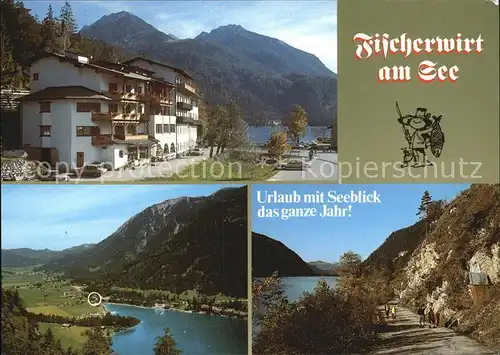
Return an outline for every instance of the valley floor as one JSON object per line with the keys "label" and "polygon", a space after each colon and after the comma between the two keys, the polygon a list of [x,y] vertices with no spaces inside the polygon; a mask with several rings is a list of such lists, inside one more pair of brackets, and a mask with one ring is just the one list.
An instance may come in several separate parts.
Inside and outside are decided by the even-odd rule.
{"label": "valley floor", "polygon": [[[459,334],[447,328],[437,328],[419,327],[419,316],[407,309],[398,306],[396,319],[394,323],[389,323],[386,331],[381,333],[381,339],[370,353],[373,355],[401,355],[420,354],[453,355],[457,354],[464,355],[494,355],[499,353],[489,350],[474,340],[465,336]],[[383,311],[383,305],[380,310]]]}

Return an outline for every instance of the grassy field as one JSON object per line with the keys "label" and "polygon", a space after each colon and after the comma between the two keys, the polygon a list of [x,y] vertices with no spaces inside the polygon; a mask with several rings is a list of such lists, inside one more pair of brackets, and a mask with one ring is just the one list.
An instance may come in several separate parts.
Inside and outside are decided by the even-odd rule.
{"label": "grassy field", "polygon": [[272,177],[276,172],[273,166],[260,166],[253,162],[229,161],[222,162],[214,159],[208,159],[204,161],[187,167],[181,172],[168,177],[156,178],[149,180],[182,181],[190,181],[194,182],[203,181],[264,181]]}
{"label": "grassy field", "polygon": [[51,314],[70,317],[91,313],[103,312],[100,307],[93,307],[88,304],[85,296],[73,287],[65,280],[61,281],[54,277],[51,277],[41,272],[36,272],[32,266],[25,268],[16,268],[2,269],[3,285],[4,288],[17,288],[27,310],[34,313]]}
{"label": "grassy field", "polygon": [[60,339],[62,344],[64,348],[81,349],[83,345],[87,338],[84,333],[88,328],[86,327],[74,326],[67,328],[62,327],[60,324],[46,323],[39,323],[39,330],[41,334],[45,333],[50,327],[56,339]]}

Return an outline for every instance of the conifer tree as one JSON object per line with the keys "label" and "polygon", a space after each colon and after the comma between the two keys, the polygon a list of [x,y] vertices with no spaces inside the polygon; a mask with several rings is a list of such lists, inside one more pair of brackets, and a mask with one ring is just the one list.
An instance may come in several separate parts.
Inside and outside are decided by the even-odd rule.
{"label": "conifer tree", "polygon": [[59,30],[51,5],[49,4],[48,10],[46,16],[42,22],[41,31],[42,43],[42,47],[47,50],[52,50],[50,51],[58,52],[61,48],[61,44]]}
{"label": "conifer tree", "polygon": [[429,207],[432,202],[432,198],[429,192],[430,191],[425,191],[421,199],[421,201],[420,205],[418,209],[417,215],[421,216],[422,219],[425,219],[427,216],[427,214]]}
{"label": "conifer tree", "polygon": [[62,48],[64,51],[69,50],[72,46],[72,41],[73,37],[76,33],[77,27],[75,18],[73,14],[71,6],[69,2],[65,0],[65,2],[61,9],[59,18],[60,22],[61,39],[62,43]]}
{"label": "conifer tree", "polygon": [[157,338],[157,341],[154,348],[154,355],[178,355],[182,354],[182,350],[178,349],[177,346],[176,341],[173,339],[172,334],[169,328],[165,328],[163,336]]}

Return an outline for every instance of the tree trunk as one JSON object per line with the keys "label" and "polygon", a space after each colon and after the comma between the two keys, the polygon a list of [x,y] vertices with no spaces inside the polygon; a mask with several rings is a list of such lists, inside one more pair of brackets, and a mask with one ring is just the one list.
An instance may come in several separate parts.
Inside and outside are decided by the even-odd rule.
{"label": "tree trunk", "polygon": [[213,156],[213,152],[214,146],[213,142],[210,142],[209,145],[210,145],[210,149],[209,158],[212,158]]}

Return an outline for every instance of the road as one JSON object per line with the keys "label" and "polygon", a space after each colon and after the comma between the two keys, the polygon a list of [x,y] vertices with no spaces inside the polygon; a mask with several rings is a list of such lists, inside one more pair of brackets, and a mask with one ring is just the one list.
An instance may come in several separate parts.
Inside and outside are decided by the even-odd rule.
{"label": "road", "polygon": [[[454,332],[454,331],[447,328],[430,328],[427,326],[423,328],[419,328],[419,316],[407,309],[398,306],[396,320],[388,325],[387,331],[381,334],[381,340],[370,354],[373,355],[408,355],[418,354],[427,355],[498,355],[498,353],[487,349],[476,341],[472,339]],[[384,306],[380,307],[382,313]]]}
{"label": "road", "polygon": [[[327,181],[338,181],[338,176],[337,153],[318,153],[316,157],[311,162],[311,168],[305,171],[291,170],[282,170],[269,179],[268,181],[316,181],[320,180]],[[308,160],[308,150],[304,150],[300,152],[300,156],[305,158]]]}

